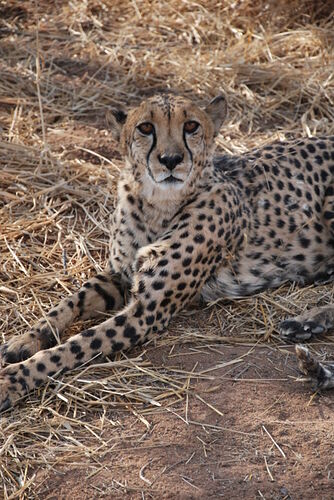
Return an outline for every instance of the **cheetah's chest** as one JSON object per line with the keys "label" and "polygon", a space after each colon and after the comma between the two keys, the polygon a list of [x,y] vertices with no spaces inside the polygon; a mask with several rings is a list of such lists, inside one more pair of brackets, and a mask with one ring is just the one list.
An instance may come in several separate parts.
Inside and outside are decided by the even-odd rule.
{"label": "cheetah's chest", "polygon": [[117,207],[114,214],[110,242],[110,263],[113,270],[121,274],[126,281],[131,282],[133,273],[135,269],[136,256],[139,249],[151,244],[161,237],[166,231],[174,214],[167,210],[160,210],[156,207],[153,208],[150,204],[146,203],[141,199],[135,199],[132,195],[128,195]]}

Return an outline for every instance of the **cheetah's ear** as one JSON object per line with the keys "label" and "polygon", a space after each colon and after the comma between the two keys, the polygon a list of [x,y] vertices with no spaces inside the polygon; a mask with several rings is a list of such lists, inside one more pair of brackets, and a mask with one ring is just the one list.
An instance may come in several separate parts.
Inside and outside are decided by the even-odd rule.
{"label": "cheetah's ear", "polygon": [[219,133],[221,126],[227,114],[227,103],[225,98],[222,94],[213,99],[205,109],[205,111],[210,117],[213,122],[214,126],[214,130],[215,136]]}
{"label": "cheetah's ear", "polygon": [[115,139],[119,141],[121,133],[123,126],[126,121],[127,117],[127,113],[126,113],[121,109],[111,109],[109,113],[108,111],[107,118],[107,122]]}

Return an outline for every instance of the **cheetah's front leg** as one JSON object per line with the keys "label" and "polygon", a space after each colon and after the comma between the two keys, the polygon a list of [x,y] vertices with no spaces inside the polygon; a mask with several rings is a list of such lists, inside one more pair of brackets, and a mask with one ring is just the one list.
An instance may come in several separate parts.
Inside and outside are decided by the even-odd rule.
{"label": "cheetah's front leg", "polygon": [[[126,349],[146,340],[152,334],[158,334],[165,329],[174,315],[193,299],[221,261],[224,255],[226,245],[224,231],[214,234],[213,227],[207,229],[202,226],[202,233],[192,227],[198,224],[197,220],[191,222],[191,214],[182,214],[180,224],[155,243],[138,251],[130,304],[119,313],[97,326],[76,335],[63,344],[37,353],[26,361],[8,366],[0,372],[0,409],[8,408],[20,397],[40,385],[59,370],[66,371],[72,369],[89,360],[98,353],[109,355],[121,350]],[[235,230],[240,238],[240,230],[236,224],[228,228],[228,251]],[[212,216],[214,222],[219,229],[219,221]]]}
{"label": "cheetah's front leg", "polygon": [[57,344],[57,338],[61,338],[64,331],[77,319],[86,319],[96,317],[107,311],[119,309],[124,304],[123,296],[123,292],[119,276],[110,272],[106,272],[98,275],[87,281],[79,291],[64,299],[56,306],[49,311],[47,315],[47,319],[41,319],[31,330],[24,334],[15,336],[1,346],[0,347],[0,364],[15,363],[28,358],[40,350],[49,348]]}

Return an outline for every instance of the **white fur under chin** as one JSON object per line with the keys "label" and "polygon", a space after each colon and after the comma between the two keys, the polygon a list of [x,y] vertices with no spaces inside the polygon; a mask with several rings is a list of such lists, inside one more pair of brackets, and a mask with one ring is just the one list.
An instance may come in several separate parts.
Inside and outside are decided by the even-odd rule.
{"label": "white fur under chin", "polygon": [[163,182],[157,183],[151,178],[146,171],[142,180],[142,194],[148,202],[159,205],[163,204],[167,207],[171,204],[171,207],[182,202],[189,193],[191,189],[189,185],[189,178],[186,179],[186,182]]}

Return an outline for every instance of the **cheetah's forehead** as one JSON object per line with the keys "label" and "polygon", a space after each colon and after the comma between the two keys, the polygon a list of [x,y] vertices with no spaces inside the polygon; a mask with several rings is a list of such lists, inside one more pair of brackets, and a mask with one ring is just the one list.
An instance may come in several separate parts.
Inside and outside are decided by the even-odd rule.
{"label": "cheetah's forehead", "polygon": [[144,116],[148,119],[155,120],[161,119],[170,121],[174,118],[184,120],[188,118],[201,117],[204,115],[203,111],[190,100],[183,97],[170,94],[158,94],[146,100],[135,111],[135,115]]}

